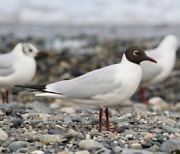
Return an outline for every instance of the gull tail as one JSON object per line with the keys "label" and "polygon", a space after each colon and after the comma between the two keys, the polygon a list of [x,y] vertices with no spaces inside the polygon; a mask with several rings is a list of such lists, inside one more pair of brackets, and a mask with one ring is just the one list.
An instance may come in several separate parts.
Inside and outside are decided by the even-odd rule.
{"label": "gull tail", "polygon": [[15,87],[24,88],[35,90],[41,91],[42,92],[46,92],[45,89],[46,89],[46,85],[15,85]]}

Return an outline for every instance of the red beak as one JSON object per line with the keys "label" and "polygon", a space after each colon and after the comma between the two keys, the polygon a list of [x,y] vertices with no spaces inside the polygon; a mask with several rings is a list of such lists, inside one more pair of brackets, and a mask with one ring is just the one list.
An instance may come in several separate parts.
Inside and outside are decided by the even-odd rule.
{"label": "red beak", "polygon": [[148,61],[156,63],[158,62],[154,59],[150,57],[146,56],[145,60],[146,59]]}

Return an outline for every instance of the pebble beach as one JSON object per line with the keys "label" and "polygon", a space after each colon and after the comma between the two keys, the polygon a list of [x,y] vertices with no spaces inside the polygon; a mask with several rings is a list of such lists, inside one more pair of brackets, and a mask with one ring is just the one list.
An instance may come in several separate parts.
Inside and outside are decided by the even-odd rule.
{"label": "pebble beach", "polygon": [[[173,153],[180,154],[180,62],[180,53],[178,49],[177,55],[177,59],[175,67],[169,78],[162,83],[148,88],[147,96],[149,100],[149,105],[142,104],[140,100],[138,90],[131,99],[114,108],[110,108],[110,121],[112,132],[105,131],[105,122],[101,133],[98,132],[98,109],[88,108],[59,100],[48,98],[35,97],[19,88],[12,88],[11,101],[7,104],[0,104],[0,153],[13,153],[22,154],[26,153],[39,154],[89,154],[93,153],[98,154],[154,154]],[[29,35],[21,37],[11,33],[0,35],[0,50],[4,53],[9,52],[19,42],[32,42],[39,50],[47,52],[50,56],[37,59],[37,70],[36,75],[30,84],[45,84],[61,80],[74,78],[90,71],[120,62],[123,53],[128,46],[132,45],[136,45],[140,46],[144,49],[150,49],[156,47],[161,40],[163,35],[157,37],[153,36],[149,37],[130,38],[128,37],[124,38],[123,35],[119,37],[111,37],[111,34],[104,38],[97,35],[79,34],[74,35],[58,34],[44,37]]]}

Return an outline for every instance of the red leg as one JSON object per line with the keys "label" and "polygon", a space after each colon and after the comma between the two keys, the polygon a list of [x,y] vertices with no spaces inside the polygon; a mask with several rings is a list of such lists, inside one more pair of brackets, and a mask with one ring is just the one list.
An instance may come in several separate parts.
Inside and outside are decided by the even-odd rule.
{"label": "red leg", "polygon": [[8,103],[9,101],[9,93],[7,89],[5,92],[5,102]]}
{"label": "red leg", "polygon": [[107,107],[105,110],[106,122],[106,131],[110,131],[109,118],[109,112]]}
{"label": "red leg", "polygon": [[102,108],[100,108],[99,113],[99,132],[103,131],[102,130],[102,117],[103,113],[102,110],[103,112]]}
{"label": "red leg", "polygon": [[141,87],[140,90],[141,101],[145,104],[149,103],[148,102],[147,97],[146,99],[145,91],[144,87]]}
{"label": "red leg", "polygon": [[2,92],[2,103],[5,103],[5,94],[6,93]]}

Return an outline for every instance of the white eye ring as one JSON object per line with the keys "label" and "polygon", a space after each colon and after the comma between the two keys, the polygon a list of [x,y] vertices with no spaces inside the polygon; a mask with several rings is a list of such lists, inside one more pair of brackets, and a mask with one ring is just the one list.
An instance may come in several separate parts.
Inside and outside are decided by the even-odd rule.
{"label": "white eye ring", "polygon": [[138,51],[134,51],[133,54],[136,55],[138,54]]}

